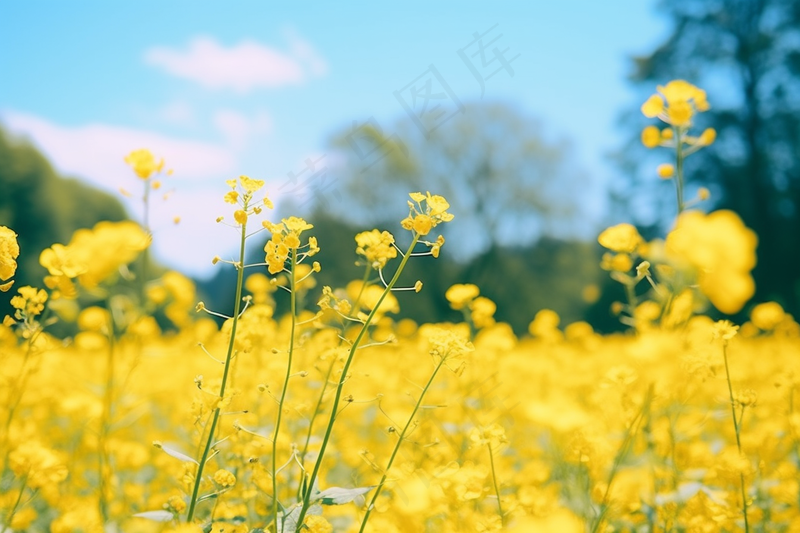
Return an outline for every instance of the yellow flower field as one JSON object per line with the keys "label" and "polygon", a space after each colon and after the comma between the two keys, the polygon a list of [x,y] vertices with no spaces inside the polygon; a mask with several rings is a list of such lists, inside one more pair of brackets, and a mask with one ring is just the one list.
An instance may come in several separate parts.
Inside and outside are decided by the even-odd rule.
{"label": "yellow flower field", "polygon": [[[642,131],[645,146],[669,148],[675,160],[657,174],[676,183],[677,217],[669,235],[647,242],[630,223],[609,227],[597,239],[607,251],[600,266],[625,288],[626,300],[613,308],[629,329],[623,334],[599,335],[585,322],[562,325],[556,312],[545,310],[530,316],[529,334],[518,339],[507,324],[494,321],[495,305],[473,285],[454,285],[445,297],[465,317],[461,323],[422,324],[392,318],[399,305],[393,291],[426,291],[425,282],[401,276],[408,261],[448,252],[437,226],[458,223],[446,199],[430,192],[412,192],[406,199],[410,213],[391,232],[374,229],[355,235],[353,251],[361,266],[346,287],[318,287],[313,276],[323,268],[313,257],[326,244],[313,237],[313,222],[292,216],[273,223],[263,181],[245,176],[229,180],[219,199],[231,205],[217,222],[231,225],[239,237],[240,257],[232,263],[238,275],[229,318],[197,301],[191,280],[174,271],[152,280],[146,270],[150,228],[132,222],[102,223],[44,251],[39,260],[48,272],[40,287],[12,287],[20,253],[13,228],[0,227],[0,286],[17,312],[0,325],[0,532],[383,532],[635,532],[800,531],[800,411],[794,406],[800,379],[800,325],[774,301],[753,306],[749,321],[738,325],[706,316],[710,305],[727,314],[739,312],[752,297],[757,236],[730,210],[707,214],[690,209],[708,193],[687,201],[683,195],[683,159],[715,141],[713,129],[692,135],[692,118],[709,107],[702,90],[680,79],[661,87],[641,108],[645,116],[662,121]],[[145,202],[165,164],[139,149],[125,159],[145,185]],[[267,237],[262,264],[243,264],[247,244]],[[63,340],[49,332],[54,321],[76,322],[79,333]],[[276,317],[275,302],[288,301],[290,313]],[[171,327],[162,329],[155,314],[164,313]]]}

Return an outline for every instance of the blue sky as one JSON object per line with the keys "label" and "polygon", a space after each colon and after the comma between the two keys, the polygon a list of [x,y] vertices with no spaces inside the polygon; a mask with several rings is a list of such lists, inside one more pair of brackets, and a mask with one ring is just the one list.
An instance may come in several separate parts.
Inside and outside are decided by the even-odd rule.
{"label": "blue sky", "polygon": [[[306,159],[324,156],[330,136],[355,121],[374,120],[387,131],[406,112],[395,94],[433,66],[460,102],[499,101],[515,106],[522,114],[543,120],[549,137],[571,139],[581,166],[591,175],[595,199],[614,172],[603,156],[622,141],[614,125],[619,111],[640,99],[625,83],[631,55],[647,53],[668,34],[668,23],[655,13],[651,2],[628,0],[604,3],[585,0],[510,2],[350,2],[333,4],[308,2],[53,2],[37,1],[5,3],[0,10],[0,124],[35,143],[62,173],[79,177],[108,191],[136,190],[137,181],[122,160],[133,149],[145,147],[164,159],[175,175],[165,180],[165,190],[175,190],[167,201],[155,203],[155,254],[165,263],[195,275],[210,274],[212,256],[229,254],[236,237],[213,221],[229,209],[222,201],[225,179],[243,174],[266,180],[275,197],[290,173],[303,171]],[[506,59],[515,58],[509,70],[500,71],[482,86],[457,51],[470,45],[476,32],[486,39],[497,38]],[[599,228],[604,204],[597,200],[587,204],[589,234]],[[134,199],[127,199],[128,210],[136,218],[142,209]],[[170,222],[176,214],[183,220],[177,227]]]}

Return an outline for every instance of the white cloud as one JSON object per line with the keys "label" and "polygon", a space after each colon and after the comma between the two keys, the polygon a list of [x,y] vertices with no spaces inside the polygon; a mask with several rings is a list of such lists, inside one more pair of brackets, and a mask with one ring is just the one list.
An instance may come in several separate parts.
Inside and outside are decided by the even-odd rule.
{"label": "white cloud", "polygon": [[117,190],[120,186],[130,188],[136,177],[122,159],[134,149],[148,148],[158,157],[164,157],[167,168],[175,169],[174,179],[198,181],[214,179],[218,180],[236,173],[238,163],[235,153],[229,147],[202,141],[180,139],[149,131],[102,124],[92,124],[74,127],[60,126],[38,116],[10,111],[2,113],[2,119],[12,132],[28,137],[41,149],[59,172],[78,176],[106,190]]}
{"label": "white cloud", "polygon": [[302,84],[311,76],[322,76],[327,70],[327,66],[309,43],[294,35],[289,35],[290,50],[286,53],[253,41],[244,41],[234,46],[226,48],[210,37],[198,37],[191,41],[187,50],[178,50],[166,47],[154,47],[145,52],[145,62],[158,67],[175,76],[191,80],[213,89],[229,88],[244,94],[258,88],[272,88],[281,86]]}
{"label": "white cloud", "polygon": [[270,117],[266,112],[262,111],[257,112],[252,119],[239,112],[231,110],[224,109],[215,112],[212,118],[214,124],[226,139],[230,146],[238,150],[245,148],[250,140],[257,135],[269,133],[272,131],[272,121]]}
{"label": "white cloud", "polygon": [[194,110],[190,104],[185,101],[178,100],[169,103],[162,107],[158,112],[158,117],[170,124],[181,126],[191,126],[196,124],[197,118]]}
{"label": "white cloud", "polygon": [[[100,124],[70,127],[54,124],[42,118],[17,112],[5,111],[0,117],[11,133],[28,138],[37,146],[60,173],[80,177],[100,188],[117,194],[123,201],[132,217],[139,219],[142,211],[141,199],[123,198],[117,193],[121,187],[138,195],[142,185],[123,159],[131,150],[148,147],[156,156],[165,158],[166,167],[174,169],[174,176],[164,178],[164,190],[176,189],[166,202],[154,194],[151,206],[151,225],[154,231],[154,247],[156,258],[175,268],[190,274],[207,275],[212,272],[211,258],[217,254],[222,256],[233,247],[229,228],[215,223],[216,216],[227,215],[230,205],[223,203],[222,196],[227,189],[222,180],[238,175],[239,165],[236,154],[230,147],[199,141],[174,138],[153,132]],[[181,223],[174,227],[173,216],[181,216]]]}

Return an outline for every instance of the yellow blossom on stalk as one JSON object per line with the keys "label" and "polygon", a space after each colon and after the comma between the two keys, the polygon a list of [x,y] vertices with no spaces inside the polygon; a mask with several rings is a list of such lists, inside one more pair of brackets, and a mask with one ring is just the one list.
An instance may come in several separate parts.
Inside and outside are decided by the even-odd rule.
{"label": "yellow blossom on stalk", "polygon": [[709,106],[706,99],[706,92],[683,80],[674,80],[663,86],[657,86],[658,94],[652,94],[641,107],[642,113],[649,118],[658,118],[676,127],[689,127],[694,114],[708,110]]}
{"label": "yellow blossom on stalk", "polygon": [[733,211],[721,210],[707,215],[697,211],[686,211],[679,217],[675,228],[668,236],[665,243],[668,256],[674,260],[695,270],[701,292],[707,296],[713,305],[722,312],[730,314],[738,312],[755,292],[755,285],[750,272],[755,267],[757,238],[753,231],[744,226],[740,218]]}
{"label": "yellow blossom on stalk", "polygon": [[641,140],[644,146],[648,148],[653,148],[657,146],[661,143],[662,134],[656,126],[651,125],[646,127],[642,131],[641,136]]}
{"label": "yellow blossom on stalk", "polygon": [[641,236],[633,225],[627,223],[623,223],[608,228],[601,233],[598,238],[598,242],[603,246],[615,252],[624,253],[631,253],[635,251],[643,241]]}
{"label": "yellow blossom on stalk", "polygon": [[215,473],[213,477],[215,483],[223,487],[229,487],[233,486],[236,482],[236,477],[232,473],[227,470],[223,469],[218,469]]}
{"label": "yellow blossom on stalk", "polygon": [[13,307],[19,310],[19,312],[28,316],[38,316],[43,310],[48,297],[47,292],[42,289],[38,289],[28,286],[18,288],[19,295],[12,297],[10,302]]}
{"label": "yellow blossom on stalk", "polygon": [[333,527],[324,517],[317,515],[309,515],[304,520],[305,531],[309,533],[333,533]]}
{"label": "yellow blossom on stalk", "polygon": [[675,169],[674,165],[670,164],[662,164],[657,167],[657,173],[660,178],[664,179],[668,179],[672,178],[675,174]]}
{"label": "yellow blossom on stalk", "polygon": [[[415,233],[421,236],[427,235],[431,229],[440,223],[450,221],[455,217],[447,211],[449,204],[442,196],[436,195],[431,195],[429,191],[424,195],[418,192],[409,194],[413,201],[408,203],[411,213],[401,223],[402,227]],[[423,202],[426,204],[425,208],[421,207]]]}
{"label": "yellow blossom on stalk", "polygon": [[728,320],[720,320],[713,324],[712,333],[713,338],[725,341],[732,339],[737,334],[739,327]]}
{"label": "yellow blossom on stalk", "polygon": [[134,171],[141,179],[146,180],[153,174],[161,171],[164,163],[163,158],[157,161],[151,152],[146,149],[140,149],[131,152],[124,160],[127,164],[131,166]]}
{"label": "yellow blossom on stalk", "polygon": [[755,306],[750,313],[751,321],[755,326],[764,331],[772,331],[786,318],[786,314],[782,306],[776,302],[766,302]]}
{"label": "yellow blossom on stalk", "polygon": [[357,245],[356,253],[365,257],[374,268],[383,268],[389,260],[397,257],[397,251],[394,245],[395,241],[393,235],[387,231],[382,232],[376,229],[359,233],[354,237]]}
{"label": "yellow blossom on stalk", "polygon": [[[302,245],[300,237],[303,232],[314,227],[302,218],[292,216],[292,217],[282,219],[281,223],[276,224],[268,221],[262,221],[262,226],[272,233],[272,237],[266,244],[264,250],[266,254],[265,260],[268,265],[268,270],[272,275],[282,271],[291,249],[297,251]],[[320,251],[316,239],[311,236],[308,243],[310,256]]]}
{"label": "yellow blossom on stalk", "polygon": [[74,233],[68,247],[78,263],[85,266],[85,271],[78,275],[79,283],[88,288],[92,288],[118,271],[121,266],[131,263],[138,255],[151,244],[151,237],[136,223],[131,221],[113,222],[102,221],[98,223],[91,229],[80,229]]}
{"label": "yellow blossom on stalk", "polygon": [[264,186],[265,182],[262,180],[253,179],[247,176],[242,175],[239,179],[241,185],[244,190],[251,194],[258,191]]}
{"label": "yellow blossom on stalk", "polygon": [[499,446],[508,442],[504,428],[498,424],[495,423],[487,427],[476,427],[471,429],[469,433],[469,439],[473,447],[474,446],[481,446],[490,445],[493,449],[497,449]]}
{"label": "yellow blossom on stalk", "polygon": [[707,146],[713,144],[716,138],[716,130],[713,128],[706,128],[701,134],[697,141],[697,144]]}
{"label": "yellow blossom on stalk", "polygon": [[25,476],[27,486],[36,489],[60,483],[67,478],[68,472],[64,459],[59,453],[43,446],[35,441],[29,441],[22,444],[15,450],[9,454],[9,465],[12,472],[21,478]]}
{"label": "yellow blossom on stalk", "polygon": [[454,284],[446,291],[445,296],[453,309],[458,310],[468,306],[479,294],[479,288],[473,284]]}
{"label": "yellow blossom on stalk", "polygon": [[[20,252],[17,240],[17,234],[10,229],[4,226],[0,226],[0,282],[4,282],[10,278],[15,274],[17,266],[16,260]],[[0,291],[4,292],[8,291],[13,284],[13,281],[5,283],[0,283]]]}

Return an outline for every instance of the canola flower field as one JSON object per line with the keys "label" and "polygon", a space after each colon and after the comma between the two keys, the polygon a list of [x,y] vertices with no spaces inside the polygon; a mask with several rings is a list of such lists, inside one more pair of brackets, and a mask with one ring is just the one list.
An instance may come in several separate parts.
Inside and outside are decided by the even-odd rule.
{"label": "canola flower field", "polygon": [[[313,276],[323,268],[313,257],[326,244],[313,238],[313,222],[294,217],[271,223],[263,181],[244,176],[227,181],[229,210],[217,222],[230,225],[240,244],[233,314],[218,327],[188,278],[174,271],[152,280],[146,272],[149,229],[133,222],[101,223],[41,252],[40,261],[49,273],[39,287],[12,287],[20,251],[13,228],[0,227],[0,286],[16,311],[0,325],[0,532],[310,532],[637,532],[800,531],[800,413],[794,404],[800,379],[800,327],[776,302],[751,302],[757,239],[734,212],[692,210],[708,193],[684,199],[683,159],[714,142],[714,129],[692,134],[692,118],[709,108],[704,91],[680,79],[661,86],[641,110],[656,122],[642,131],[642,142],[675,162],[661,165],[656,174],[675,183],[678,216],[666,237],[646,243],[631,224],[621,224],[602,231],[597,240],[607,251],[600,266],[624,287],[627,298],[612,309],[630,329],[624,334],[600,336],[585,322],[562,325],[553,310],[532,315],[528,335],[517,338],[508,325],[494,321],[495,305],[472,284],[449,287],[445,297],[465,317],[461,323],[420,324],[391,318],[398,307],[395,290],[424,291],[424,280],[405,280],[404,266],[417,257],[448,252],[438,226],[458,223],[443,196],[411,192],[408,217],[398,222],[397,235],[376,229],[355,235],[354,254],[362,268],[345,288],[318,287]],[[125,158],[148,192],[157,189],[164,163],[145,149]],[[246,244],[267,235],[263,264],[243,264]],[[750,308],[750,320],[739,325],[706,317],[711,305],[727,314]],[[56,338],[49,330],[55,321],[75,322],[79,331],[72,339]],[[290,303],[285,317],[273,314],[278,298]],[[171,323],[162,331],[157,312]]]}

